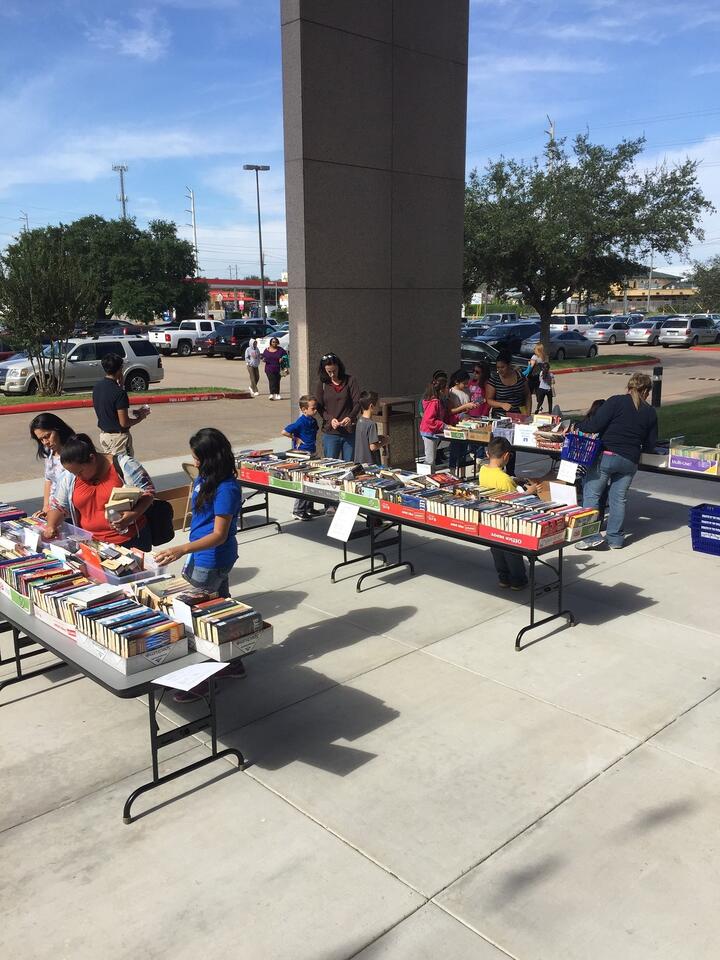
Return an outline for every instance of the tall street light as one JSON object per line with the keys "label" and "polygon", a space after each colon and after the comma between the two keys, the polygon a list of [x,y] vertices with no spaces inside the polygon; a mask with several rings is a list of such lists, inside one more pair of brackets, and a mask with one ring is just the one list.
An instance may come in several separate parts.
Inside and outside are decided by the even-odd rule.
{"label": "tall street light", "polygon": [[256,178],[257,211],[258,219],[259,252],[260,256],[260,311],[263,321],[266,317],[265,312],[265,291],[264,268],[262,243],[261,220],[259,186],[259,171],[267,171],[271,168],[267,165],[244,164],[242,169],[255,172]]}

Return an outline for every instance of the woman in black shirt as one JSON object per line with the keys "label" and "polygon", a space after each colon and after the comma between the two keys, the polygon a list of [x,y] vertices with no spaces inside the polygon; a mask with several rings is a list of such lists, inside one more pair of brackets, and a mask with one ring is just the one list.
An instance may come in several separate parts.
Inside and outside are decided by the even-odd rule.
{"label": "woman in black shirt", "polygon": [[[653,386],[649,375],[636,373],[629,378],[626,394],[610,397],[594,414],[579,424],[581,431],[599,434],[603,445],[602,453],[587,476],[583,490],[583,506],[597,509],[603,494],[607,491],[609,506],[606,541],[610,549],[621,549],[624,544],[624,523],[627,494],[637,469],[642,451],[654,452],[657,441],[657,413],[647,400]],[[577,543],[579,549],[587,550],[603,546],[605,542],[599,535]]]}
{"label": "woman in black shirt", "polygon": [[486,387],[486,400],[491,409],[497,411],[497,415],[502,416],[503,412],[521,413],[525,411],[530,403],[530,394],[527,382],[520,372],[513,368],[511,353],[502,350],[498,355],[496,362],[496,369],[491,375]]}

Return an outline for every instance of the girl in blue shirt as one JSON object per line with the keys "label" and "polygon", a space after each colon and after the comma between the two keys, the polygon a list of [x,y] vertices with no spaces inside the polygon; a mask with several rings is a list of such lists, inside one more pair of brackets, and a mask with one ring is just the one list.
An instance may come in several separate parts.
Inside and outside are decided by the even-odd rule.
{"label": "girl in blue shirt", "polygon": [[190,447],[199,475],[193,486],[190,537],[188,543],[163,549],[154,554],[160,564],[170,563],[184,556],[190,556],[183,569],[183,576],[195,587],[226,597],[230,595],[228,576],[237,559],[238,553],[236,537],[238,515],[241,505],[241,489],[236,477],[235,459],[228,438],[215,428],[203,428],[190,438]]}

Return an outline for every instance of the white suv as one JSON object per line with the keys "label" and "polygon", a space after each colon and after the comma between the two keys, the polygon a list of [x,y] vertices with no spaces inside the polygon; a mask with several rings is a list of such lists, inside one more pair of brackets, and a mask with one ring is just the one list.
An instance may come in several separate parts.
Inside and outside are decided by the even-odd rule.
{"label": "white suv", "polygon": [[[79,338],[68,340],[64,385],[64,389],[90,388],[105,374],[100,360],[106,355],[112,353],[125,358],[124,368],[125,386],[128,392],[145,392],[150,384],[160,382],[164,376],[162,361],[155,346],[146,339],[131,335],[113,337]],[[11,360],[5,362],[0,370],[0,390],[6,393],[35,394],[38,388],[36,372],[28,358],[24,357],[17,361]],[[44,352],[48,364],[56,368],[58,361],[50,359],[51,349],[49,344]],[[55,344],[54,355],[58,354],[59,345]]]}
{"label": "white suv", "polygon": [[550,330],[560,332],[574,330],[582,334],[592,327],[595,319],[586,315],[567,314],[565,315],[555,315],[551,317]]}
{"label": "white suv", "polygon": [[687,347],[696,346],[700,344],[712,344],[720,342],[720,334],[709,317],[705,316],[700,317],[683,316],[665,322],[659,336],[659,343],[665,348],[676,345]]}

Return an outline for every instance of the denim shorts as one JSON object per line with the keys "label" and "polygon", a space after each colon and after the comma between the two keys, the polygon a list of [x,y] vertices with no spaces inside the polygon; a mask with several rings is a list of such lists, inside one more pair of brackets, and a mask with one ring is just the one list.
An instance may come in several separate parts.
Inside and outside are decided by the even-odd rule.
{"label": "denim shorts", "polygon": [[194,558],[191,554],[183,569],[183,576],[193,587],[212,593],[217,593],[222,596],[229,596],[229,586],[228,577],[232,567],[222,568],[209,568],[196,565]]}

